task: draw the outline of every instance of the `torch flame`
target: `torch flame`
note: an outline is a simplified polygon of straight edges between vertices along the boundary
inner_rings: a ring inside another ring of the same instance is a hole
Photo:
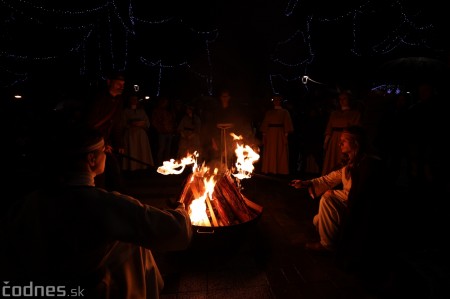
[[[232,132],[231,134],[230,132],[230,136],[234,137],[233,138],[233,140],[241,140],[244,138],[240,135],[236,135],[236,134]]]
[[[232,175],[239,179],[250,178],[254,168],[253,164],[260,159],[260,155],[253,150],[249,145],[242,145],[238,144],[235,151],[237,158],[237,160],[235,164],[237,172]]]
[[[189,154],[185,157],[180,160],[179,162],[174,159],[170,159],[169,161],[165,161],[163,162],[163,166],[158,167],[157,172],[164,175],[174,174],[178,174],[182,173],[187,165],[189,165],[194,164],[194,168],[198,167],[197,166],[197,160],[198,154],[196,150],[193,154]]]

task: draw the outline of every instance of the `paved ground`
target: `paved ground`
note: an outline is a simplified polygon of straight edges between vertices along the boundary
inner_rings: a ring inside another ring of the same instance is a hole
[[[303,190],[297,190],[288,186],[290,178],[265,176],[256,174],[251,178],[243,181],[243,194],[263,208],[263,212],[256,218],[248,223],[232,227],[220,228],[211,233],[195,233],[191,247],[187,251],[167,253],[154,253],[165,279],[166,284],[161,298],[223,298],[256,299],[273,298],[281,299],[298,298],[312,299],[321,298],[450,298],[449,260],[445,242],[448,231],[435,227],[442,227],[442,223],[431,219],[443,217],[433,217],[436,210],[426,208],[412,200],[398,222],[397,231],[403,232],[399,244],[392,253],[393,259],[388,265],[388,269],[380,274],[369,277],[349,269],[334,256],[314,254],[303,249],[305,243],[316,238],[311,221],[318,203],[307,197]],[[126,176],[125,185],[126,192],[149,204],[165,208],[168,200],[179,198],[187,174],[165,176],[152,171]],[[406,195],[395,205],[388,207],[397,207],[409,200]]]

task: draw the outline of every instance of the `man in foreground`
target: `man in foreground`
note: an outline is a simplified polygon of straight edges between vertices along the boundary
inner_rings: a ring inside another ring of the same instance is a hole
[[[162,210],[142,203],[136,199],[114,191],[110,192],[95,186],[93,179],[104,171],[106,158],[105,149],[105,142],[102,135],[90,129],[77,128],[65,131],[64,136],[57,138],[52,150],[59,163],[61,175],[58,180],[31,193],[13,207],[5,220],[2,245],[5,252],[2,256],[2,269],[1,278],[18,284],[27,285],[31,281],[35,285],[64,285],[77,286],[85,290],[84,295],[89,298],[158,298],[163,286],[163,280],[150,250],[167,251],[185,250],[189,245],[192,235],[191,222],[183,203],[179,202],[174,209]]]

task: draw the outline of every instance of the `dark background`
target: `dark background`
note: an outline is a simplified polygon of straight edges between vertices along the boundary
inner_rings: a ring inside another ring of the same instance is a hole
[[[163,95],[187,100],[200,95],[213,95],[223,86],[231,87],[238,96],[245,99],[262,99],[276,92],[295,98],[317,87],[334,89],[337,84],[370,86],[382,83],[391,83],[419,76],[411,73],[410,68],[416,69],[415,61],[401,64],[391,63],[388,69],[381,67],[387,62],[404,57],[428,57],[447,67],[449,42],[445,11],[442,1],[433,0],[415,4],[405,1],[286,1],[274,0],[182,1],[115,0],[69,1],[34,1],[4,0],[0,3],[0,88],[7,97],[18,91],[52,105],[63,97],[72,96],[83,97],[103,83],[106,75],[113,70],[126,70],[129,85],[138,84],[142,92],[153,97]],[[307,86],[300,82],[305,74],[318,83],[309,82]],[[418,74],[425,69],[443,67],[428,64],[419,66]]]

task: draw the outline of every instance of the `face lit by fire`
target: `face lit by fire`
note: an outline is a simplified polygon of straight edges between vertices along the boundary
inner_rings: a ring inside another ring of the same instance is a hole
[[[114,79],[112,80],[108,80],[108,86],[110,94],[114,96],[122,94],[124,90],[125,82],[126,81],[118,79]]]
[[[354,137],[350,134],[346,132],[343,132],[340,137],[340,143],[339,143],[341,150],[342,153],[347,154],[353,151],[355,146],[354,139]]]
[[[223,107],[228,107],[230,103],[231,97],[230,93],[227,91],[223,91],[220,95],[220,100]]]

